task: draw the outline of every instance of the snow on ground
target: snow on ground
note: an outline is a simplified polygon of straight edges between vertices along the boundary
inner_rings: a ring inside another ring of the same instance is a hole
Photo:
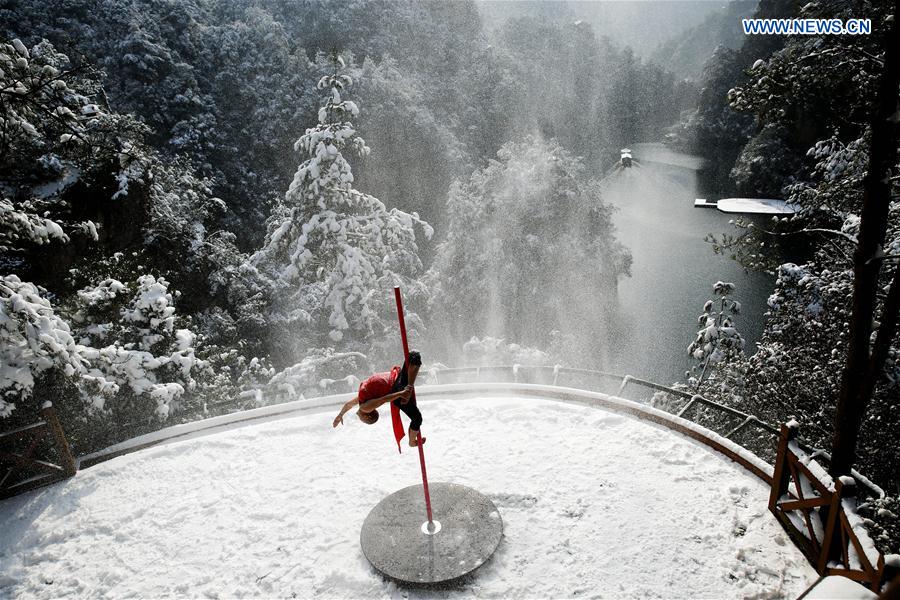
[[[375,426],[364,425],[350,412],[343,426],[333,431],[329,412],[245,426],[120,457],[83,471],[71,480],[0,503],[0,597],[327,597],[546,598],[550,597],[719,598],[796,598],[817,576],[766,509],[768,489],[761,481],[716,453],[666,429],[598,409],[534,399],[489,399],[422,402],[429,478],[471,486],[492,498],[503,516],[504,538],[495,554],[466,585],[439,591],[401,589],[374,572],[362,554],[358,536],[365,516],[385,495],[421,481],[417,453],[408,447],[398,456],[386,413]]]

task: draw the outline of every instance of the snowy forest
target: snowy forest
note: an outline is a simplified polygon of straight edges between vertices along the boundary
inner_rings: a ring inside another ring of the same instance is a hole
[[[682,376],[661,381],[778,424],[796,418],[810,442],[830,449],[851,346],[856,255],[867,238],[878,246],[865,344],[875,358],[863,365],[872,397],[861,416],[855,467],[889,492],[872,514],[883,551],[899,551],[900,440],[900,204],[896,137],[874,144],[872,130],[893,10],[887,2],[820,0],[806,5],[788,0],[713,4],[654,48],[633,48],[626,32],[604,28],[610,15],[587,13],[586,3],[377,0],[9,0],[0,14],[0,431],[30,423],[47,400],[58,409],[75,454],[84,454],[162,427],[271,403],[321,395],[329,384],[345,382],[342,392],[400,360],[392,287],[402,287],[412,342],[428,366],[535,364],[615,371],[618,347],[640,348],[655,332],[636,329],[649,309],[664,314],[684,300],[658,288],[638,302],[622,302],[619,290],[638,267],[638,249],[621,238],[608,177],[626,146],[652,142],[704,160],[697,177],[705,195],[783,198],[800,208],[794,215],[761,221],[741,218],[717,230],[696,230],[711,257],[724,256],[762,281],[765,304],[757,332],[742,320],[742,289],[723,276],[697,284],[710,302],[689,307],[701,320],[672,325],[684,334],[672,352],[687,365]],[[737,27],[741,16],[871,18],[871,36],[743,36]],[[889,202],[862,229],[867,176],[875,146],[889,144]]]

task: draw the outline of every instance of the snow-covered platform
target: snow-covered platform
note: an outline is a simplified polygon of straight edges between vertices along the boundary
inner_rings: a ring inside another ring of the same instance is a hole
[[[389,494],[421,482],[417,453],[409,450],[398,456],[388,418],[371,427],[349,417],[336,431],[330,424],[343,396],[298,415],[269,415],[280,420],[232,423],[219,419],[216,432],[189,436],[100,463],[61,483],[0,502],[0,597],[158,597],[173,596],[345,598],[399,597],[406,593],[371,567],[360,548],[360,532],[368,511]],[[768,487],[762,480],[711,449],[664,427],[605,410],[535,397],[547,386],[531,386],[529,398],[512,391],[464,398],[449,393],[450,386],[423,387],[418,392],[426,428],[429,478],[479,489],[496,507],[503,521],[503,540],[492,557],[463,585],[442,591],[442,597],[569,597],[598,595],[606,598],[743,597],[796,598],[817,576],[767,509]]]

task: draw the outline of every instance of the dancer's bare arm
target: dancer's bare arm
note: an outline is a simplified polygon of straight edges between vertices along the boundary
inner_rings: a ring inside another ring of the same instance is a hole
[[[343,415],[359,402],[358,396],[357,396],[344,404],[340,412],[334,420],[333,425],[336,428],[339,423],[343,425]]]
[[[375,410],[382,405],[391,402],[396,399],[400,398],[406,400],[411,396],[412,390],[410,386],[409,386],[398,392],[392,393],[382,397],[368,400],[360,404],[359,411],[364,413],[371,412]]]

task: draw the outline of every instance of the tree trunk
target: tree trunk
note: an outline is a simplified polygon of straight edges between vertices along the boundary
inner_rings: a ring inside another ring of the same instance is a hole
[[[847,475],[855,462],[857,442],[864,413],[875,389],[875,381],[883,371],[884,353],[871,354],[870,350],[873,318],[876,312],[876,295],[882,261],[878,256],[885,238],[891,186],[890,173],[897,163],[898,91],[900,84],[900,34],[896,17],[891,25],[892,31],[887,35],[884,68],[880,80],[871,123],[871,138],[868,169],[864,182],[864,192],[857,249],[854,255],[854,285],[847,357],[843,371],[835,418],[832,457],[830,471],[833,476]],[[893,14],[900,17],[900,0],[895,0]]]

